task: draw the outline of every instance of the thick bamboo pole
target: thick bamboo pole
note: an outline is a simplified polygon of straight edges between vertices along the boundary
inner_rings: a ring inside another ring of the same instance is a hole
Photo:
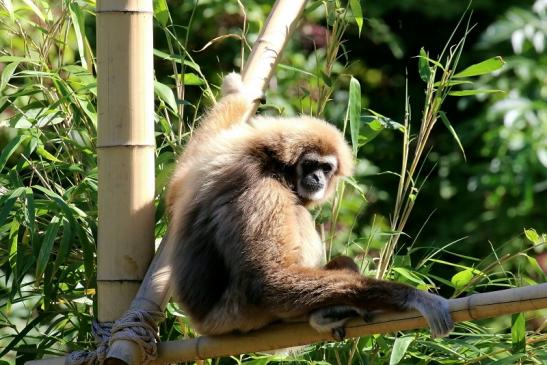
[[[275,66],[282,51],[295,28],[299,17],[303,10],[306,0],[277,0],[274,4],[267,20],[254,46],[242,75],[244,84],[247,90],[258,96],[263,94],[274,71]],[[173,244],[164,238],[159,252],[155,256],[153,261],[139,290],[131,304],[131,309],[141,309],[149,311],[163,311],[171,296],[169,285],[170,273],[170,258]],[[119,341],[113,341],[107,359],[116,358],[130,365],[136,364],[140,356],[140,349],[130,341],[123,340]],[[248,112],[248,116],[254,114],[258,105],[258,100],[254,108]]]
[[[98,318],[100,322],[115,321],[127,310],[139,287],[154,253],[154,150],[155,146],[153,117],[154,109],[152,22],[152,0],[97,0],[98,109],[99,115],[98,140],[99,194],[98,253]]]
[[[322,341],[333,340],[329,334],[320,334],[310,327],[307,322],[274,324],[262,329],[245,334],[210,337],[201,337],[160,343],[158,350],[160,356],[152,363],[156,365],[169,363],[190,361],[238,354],[265,351],[309,344]],[[547,283],[537,285],[478,294],[449,301],[450,311],[455,322],[484,319],[503,315],[547,308]],[[417,312],[405,312],[403,313],[388,313],[378,314],[373,321],[366,323],[359,320],[350,321],[346,327],[346,337],[354,337],[428,327],[425,319]],[[27,362],[27,365],[64,365],[64,357]]]

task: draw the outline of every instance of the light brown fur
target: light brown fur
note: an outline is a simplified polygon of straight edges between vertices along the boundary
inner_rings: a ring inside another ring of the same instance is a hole
[[[331,195],[339,177],[351,175],[352,169],[351,151],[340,132],[326,122],[310,117],[288,118],[255,117],[247,124],[241,119],[251,102],[237,85],[231,84],[223,89],[236,93],[223,97],[204,118],[189,143],[170,182],[167,194],[167,203],[170,215],[169,239],[176,248],[172,258],[173,281],[176,297],[198,331],[204,334],[217,334],[255,329],[277,320],[305,316],[318,309],[331,306],[351,306],[367,310],[380,309],[402,310],[412,308],[431,310],[433,320],[440,318],[441,324],[436,333],[445,334],[452,326],[450,318],[438,306],[444,299],[401,284],[365,278],[353,270],[323,268],[323,247],[307,207],[320,203]],[[309,152],[336,157],[337,168],[329,182],[324,199],[313,201],[300,197],[295,188],[295,167],[301,157]],[[426,296],[434,297],[419,308],[417,303]],[[226,82],[234,82],[232,74]]]

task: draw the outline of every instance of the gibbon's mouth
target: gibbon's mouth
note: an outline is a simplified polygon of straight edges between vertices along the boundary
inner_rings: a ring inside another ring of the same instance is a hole
[[[310,200],[318,200],[323,198],[324,194],[324,185],[320,183],[315,183],[309,184],[302,182],[299,183],[298,194],[302,198]]]

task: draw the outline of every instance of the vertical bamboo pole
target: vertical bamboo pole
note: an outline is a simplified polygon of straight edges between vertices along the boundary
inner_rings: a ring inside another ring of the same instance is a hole
[[[98,152],[99,192],[98,254],[98,321],[115,321],[129,308],[154,253],[154,150],[155,146],[153,116],[153,91],[152,0],[97,0],[98,111],[99,117],[97,148]]]

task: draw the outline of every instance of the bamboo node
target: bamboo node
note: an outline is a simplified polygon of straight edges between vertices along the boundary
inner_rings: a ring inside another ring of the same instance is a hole
[[[473,314],[473,310],[474,308],[472,302],[472,301],[475,296],[475,294],[471,294],[473,295],[468,296],[466,302],[466,309],[469,316],[472,320],[476,320],[480,318],[476,318]]]

